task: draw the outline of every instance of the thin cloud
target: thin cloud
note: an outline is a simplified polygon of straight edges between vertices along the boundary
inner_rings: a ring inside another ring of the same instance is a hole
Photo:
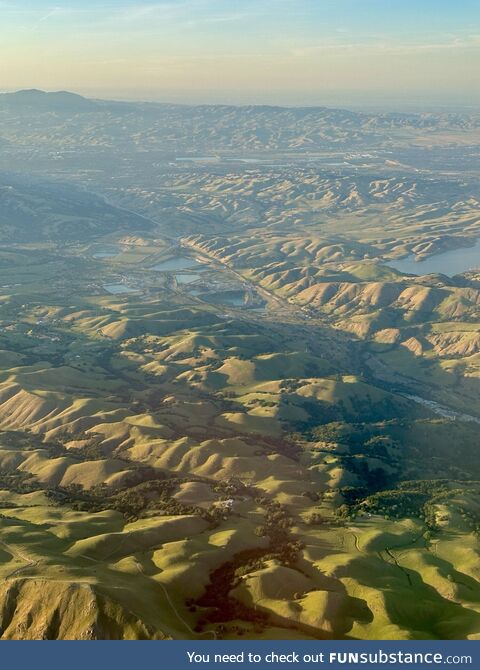
[[[353,51],[371,53],[396,54],[401,55],[406,54],[424,53],[445,50],[474,49],[480,47],[480,35],[471,35],[466,37],[456,38],[449,41],[444,41],[420,43],[392,43],[391,41],[363,42],[353,42],[325,41],[324,43],[303,47],[293,48],[289,51],[294,58],[303,58],[310,57],[323,52],[336,52],[340,53]]]
[[[245,12],[241,13],[235,13],[217,16],[203,17],[189,21],[187,25],[208,24],[233,23],[252,19],[259,16],[259,13],[255,12]]]

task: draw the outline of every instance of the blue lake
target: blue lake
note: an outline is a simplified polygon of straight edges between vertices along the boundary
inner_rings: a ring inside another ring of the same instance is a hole
[[[459,248],[434,255],[424,260],[416,261],[414,256],[409,256],[405,258],[388,262],[388,266],[406,274],[424,275],[428,274],[439,273],[449,276],[453,276],[469,270],[480,269],[480,240],[478,240],[474,246],[467,248]]]

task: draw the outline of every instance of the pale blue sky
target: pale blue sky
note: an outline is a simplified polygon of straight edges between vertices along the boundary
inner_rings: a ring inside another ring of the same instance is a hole
[[[71,0],[67,3],[43,0],[0,0],[0,88],[4,90],[26,87],[73,90],[97,96],[189,101],[268,102],[307,104],[333,101],[399,100],[478,103],[480,96],[480,0],[138,0]]]

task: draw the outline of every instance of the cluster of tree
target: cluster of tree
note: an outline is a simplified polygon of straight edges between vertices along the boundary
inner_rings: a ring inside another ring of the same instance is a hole
[[[373,420],[364,414],[360,423],[346,420],[336,420],[312,426],[305,437],[312,441],[322,441],[330,443],[348,444],[352,453],[356,453],[369,451],[373,455],[379,456],[397,449],[401,438],[405,431],[410,431],[412,425],[403,418]]]
[[[425,504],[428,500],[428,495],[419,491],[386,490],[381,492],[376,493],[366,498],[357,508],[358,511],[362,511],[373,514],[378,514],[390,518],[396,518],[417,517],[424,516],[423,512]]]
[[[387,397],[375,402],[368,394],[364,397],[351,396],[347,403],[341,398],[335,403],[330,403],[325,401],[308,399],[302,402],[302,407],[309,415],[307,420],[292,424],[292,430],[299,432],[303,435],[304,439],[333,442],[343,442],[346,437],[350,442],[355,434],[359,437],[363,427],[373,424],[387,424],[391,422],[402,422],[405,411]]]
[[[255,529],[256,534],[261,537],[265,537],[269,539],[269,557],[278,560],[285,565],[292,566],[297,562],[300,552],[303,547],[302,542],[292,537],[290,529],[293,524],[293,520],[286,508],[277,502],[263,499],[257,499],[257,501],[264,506],[266,511],[263,524],[259,526]]]
[[[45,447],[44,446],[41,437],[28,431],[19,431],[10,430],[6,431],[1,431],[1,442],[4,447],[10,447],[23,450],[31,450]]]
[[[302,447],[298,439],[293,436],[289,436],[282,438],[280,438],[264,435],[260,438],[253,438],[245,437],[244,439],[247,444],[257,445],[262,454],[280,454],[293,460],[298,461],[302,452]]]
[[[225,480],[217,481],[212,484],[212,491],[218,495],[219,499],[231,498],[241,496],[256,497],[259,495],[260,491],[254,487],[247,485],[239,479],[235,477],[231,477]]]
[[[197,633],[203,631],[206,624],[225,622],[239,620],[253,622],[258,625],[265,624],[268,618],[266,614],[250,608],[231,596],[230,592],[240,583],[242,576],[263,567],[265,561],[270,557],[269,549],[250,549],[236,554],[231,560],[224,563],[210,574],[210,580],[202,596],[195,601],[186,601],[192,611],[198,607],[206,609],[203,615],[198,621],[195,629]]]
[[[214,521],[212,514],[202,508],[185,505],[171,496],[184,480],[172,478],[164,478],[162,479],[154,479],[129,487],[116,490],[103,484],[87,490],[78,485],[73,485],[66,487],[54,487],[46,491],[47,496],[58,504],[67,505],[78,511],[97,512],[107,510],[114,510],[120,512],[129,522],[152,515],[175,515],[196,514],[203,517],[210,522]]]
[[[101,460],[105,458],[105,454],[100,445],[101,438],[94,439],[80,447],[72,449],[68,449],[59,441],[51,441],[43,443],[41,446],[46,452],[48,458],[53,459],[67,456],[72,459],[81,462],[96,460]],[[78,440],[84,440],[83,436],[79,436]]]
[[[14,471],[0,471],[0,490],[6,490],[20,494],[25,494],[40,490],[43,488],[37,480],[29,473],[16,470]]]
[[[353,518],[359,513],[365,513],[381,515],[388,519],[411,518],[417,518],[423,520],[428,532],[433,532],[438,529],[437,518],[437,505],[459,498],[463,498],[466,493],[480,495],[480,486],[478,482],[474,481],[457,482],[444,479],[436,480],[418,480],[398,482],[394,488],[373,492],[364,487],[345,487],[339,490],[345,502],[337,510],[337,515],[342,518]],[[459,512],[474,530],[480,532],[480,517],[473,509],[459,508]]]
[[[207,623],[214,623],[238,620],[250,621],[258,625],[266,622],[268,617],[264,613],[251,609],[231,596],[230,592],[239,584],[243,576],[264,567],[266,561],[275,560],[290,567],[296,563],[303,545],[291,535],[290,531],[293,521],[287,510],[281,504],[259,497],[256,501],[264,507],[266,512],[263,525],[256,528],[257,535],[269,538],[269,547],[251,549],[240,552],[210,574],[210,581],[205,590],[204,594],[198,599],[187,603],[191,608],[206,608],[205,614],[197,623],[196,631],[201,632]]]

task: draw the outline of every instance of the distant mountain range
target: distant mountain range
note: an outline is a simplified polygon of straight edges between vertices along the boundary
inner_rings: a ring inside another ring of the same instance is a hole
[[[250,131],[251,135],[250,142],[252,146],[268,144],[280,131],[287,135],[298,134],[299,129],[304,129],[305,137],[301,136],[296,141],[307,146],[311,143],[310,135],[313,128],[321,128],[325,137],[334,129],[348,133],[350,140],[353,132],[369,133],[391,129],[417,129],[436,130],[444,128],[466,129],[480,126],[480,114],[446,113],[389,113],[373,114],[321,106],[301,107],[288,107],[261,105],[238,106],[215,104],[195,105],[146,102],[128,102],[90,99],[68,91],[46,92],[35,88],[9,93],[0,94],[0,110],[20,112],[64,113],[68,115],[87,112],[98,113],[107,111],[122,114],[136,113],[147,119],[154,117],[171,127],[177,123],[202,125],[209,124],[203,131],[220,133],[228,128],[233,134],[236,129],[243,133]]]
[[[98,104],[94,101],[77,94],[66,91],[48,92],[36,89],[29,89],[0,95],[0,108],[13,109],[25,109],[32,108],[42,112],[48,112],[61,111],[66,112],[93,111],[98,108]]]
[[[426,134],[433,136],[454,132],[476,132],[480,126],[480,114],[402,114],[398,113],[372,114],[325,107],[297,107],[206,105],[187,105],[159,103],[93,100],[65,91],[49,93],[35,89],[13,93],[0,94],[0,143],[51,151],[99,150],[101,146],[104,151],[121,150],[129,154],[154,151],[173,153],[182,156],[209,156],[219,153],[229,153],[237,156],[259,152],[309,152],[359,149],[364,150],[391,146],[392,140],[415,141],[420,135],[423,143]]]

